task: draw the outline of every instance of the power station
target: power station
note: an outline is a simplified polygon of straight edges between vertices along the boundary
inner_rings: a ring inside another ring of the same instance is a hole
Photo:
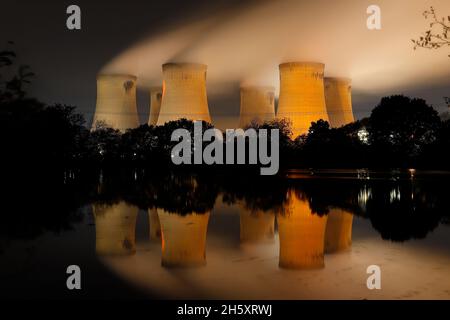
[[[323,76],[324,78],[324,64],[313,62],[288,62],[279,65],[280,79],[280,92],[277,118],[288,118],[292,123],[292,138],[296,138],[299,135],[307,133],[312,122],[321,119],[328,121],[328,116],[325,102]]]
[[[333,127],[340,127],[354,121],[354,118],[352,109],[351,86],[351,80],[347,78],[326,77],[324,81],[325,89],[325,96],[326,106],[329,118],[330,126]]]
[[[150,112],[148,124],[149,125],[155,126],[157,123],[160,111],[162,98],[162,88],[160,87],[154,87],[150,89]]]
[[[102,74],[97,76],[97,96],[95,113],[93,118],[92,129],[95,129],[98,123],[101,122],[110,127],[124,131],[130,128],[135,128],[139,126],[139,121],[136,103],[136,77],[131,75],[109,74]]]
[[[261,124],[266,121],[286,118],[291,122],[293,139],[299,135],[307,133],[311,123],[321,119],[329,121],[331,127],[339,127],[354,121],[351,92],[351,79],[338,77],[328,77],[324,79],[324,64],[315,62],[287,62],[279,65],[280,78],[280,87],[278,109],[275,116],[275,88],[270,86],[241,86],[240,91],[240,108],[239,127],[244,128],[252,123]],[[169,121],[185,118],[189,120],[201,120],[211,123],[206,88],[206,80],[207,66],[203,64],[191,63],[167,63],[162,65],[163,87],[150,87],[150,109],[148,125],[162,125]],[[95,113],[93,118],[92,129],[96,128],[99,123],[123,131],[140,126],[136,102],[136,76],[124,74],[99,74],[97,78],[97,96]]]
[[[202,120],[211,123],[211,120],[208,107],[206,87],[206,76],[207,66],[203,64],[185,63],[167,63],[162,66],[163,76],[162,101],[159,116],[157,121],[157,125],[162,125],[168,121],[177,120],[181,118],[185,118],[189,120]]]
[[[243,128],[252,123],[262,124],[263,122],[273,120],[275,116],[275,107],[274,102],[275,98],[274,87],[240,87],[240,116],[239,127]]]

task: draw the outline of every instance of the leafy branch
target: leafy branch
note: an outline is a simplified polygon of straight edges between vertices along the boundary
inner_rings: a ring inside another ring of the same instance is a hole
[[[443,47],[450,46],[449,32],[450,30],[450,16],[438,18],[435,10],[432,6],[430,9],[423,12],[423,16],[427,19],[430,17],[431,21],[429,25],[429,29],[421,36],[417,39],[410,40],[414,43],[414,50],[419,47],[429,49],[438,49]]]

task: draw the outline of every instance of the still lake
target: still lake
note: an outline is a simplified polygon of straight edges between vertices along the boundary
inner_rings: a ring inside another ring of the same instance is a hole
[[[289,170],[276,177],[266,177],[238,174],[162,172],[140,169],[124,170],[72,170],[19,178],[12,173],[2,181],[3,205],[0,232],[0,298],[107,298],[230,299],[450,299],[450,174],[445,172],[424,172],[413,170],[381,172],[362,170]],[[81,290],[68,290],[66,286],[66,267],[77,264],[81,269]],[[381,268],[381,290],[368,290],[366,283],[369,276],[366,271],[371,264]]]

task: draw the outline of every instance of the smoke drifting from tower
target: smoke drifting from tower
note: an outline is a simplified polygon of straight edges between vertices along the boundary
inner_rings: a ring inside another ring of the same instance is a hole
[[[162,88],[160,87],[155,87],[150,89],[150,113],[149,118],[148,125],[151,125],[156,126],[160,111],[162,98]]]
[[[162,99],[159,117],[156,125],[162,125],[166,122],[183,118],[190,120],[203,120],[210,123],[211,121],[207,102],[206,83],[206,74],[207,66],[202,64],[184,63],[169,63],[163,65],[163,86]]]
[[[354,121],[352,106],[351,89],[351,80],[347,78],[325,78],[324,82],[325,88],[325,96],[326,106],[329,118],[330,126],[333,127],[339,127],[345,125]]]
[[[240,92],[240,118],[239,127],[243,128],[247,125],[253,122],[260,124],[266,121],[273,120],[275,116],[274,99],[275,101],[274,87],[241,87]]]
[[[324,73],[324,64],[311,62],[287,62],[279,65],[280,75],[280,94],[277,118],[286,118],[292,121],[292,130],[293,134],[292,139],[307,132],[312,122],[321,119],[328,121],[328,117],[325,103],[323,77]]]
[[[113,74],[109,75],[103,74],[97,76],[97,95],[96,108],[91,129],[95,129],[97,122],[103,122],[110,127],[124,131],[130,128],[134,128],[139,126],[139,122],[136,103],[136,77],[131,75],[119,75]]]

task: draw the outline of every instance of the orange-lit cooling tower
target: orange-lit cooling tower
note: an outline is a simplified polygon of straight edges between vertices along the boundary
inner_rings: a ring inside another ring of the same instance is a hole
[[[277,114],[277,118],[286,118],[292,121],[293,139],[299,135],[307,132],[312,122],[321,119],[328,121],[328,117],[325,103],[323,77],[324,73],[324,64],[311,62],[287,62],[279,65],[280,77],[280,89],[279,104]]]
[[[255,243],[270,242],[274,240],[274,233],[275,217],[274,213],[259,211],[255,212],[251,212],[247,210],[241,210],[240,215],[240,239],[241,243]]]
[[[91,129],[95,129],[98,121],[103,122],[110,127],[124,131],[130,128],[134,128],[139,126],[139,122],[136,103],[136,77],[131,75],[97,75],[97,93],[96,108]]]
[[[148,125],[151,125],[156,126],[160,111],[162,98],[162,88],[160,87],[150,88],[150,113],[149,118]]]
[[[207,102],[206,83],[206,74],[207,66],[202,64],[184,63],[169,63],[163,65],[163,85],[162,100],[157,125],[162,125],[166,122],[183,118],[190,120],[203,120],[210,123],[211,121]]]
[[[351,87],[351,80],[347,78],[330,78],[326,77],[324,81],[325,91],[325,96],[326,106],[331,127],[339,127],[345,125],[354,121],[353,111],[352,110]]]
[[[96,252],[100,255],[130,255],[135,253],[135,229],[138,210],[136,206],[129,205],[124,202],[120,202],[113,205],[93,204],[93,214],[95,219],[96,241]]]
[[[239,127],[243,128],[253,122],[261,124],[265,121],[273,120],[275,116],[274,99],[274,87],[241,87],[240,92],[240,118]]]
[[[160,240],[161,238],[161,228],[159,220],[158,213],[156,208],[151,208],[153,209],[148,209],[149,223],[149,230],[150,240]]]
[[[206,241],[207,227],[209,219],[209,212],[204,214],[195,214],[181,215],[173,213],[169,213],[162,209],[157,209],[159,220],[161,225],[162,245],[162,265],[166,267],[191,267],[202,266],[206,264]]]
[[[324,242],[325,230],[327,222],[327,216],[320,216],[312,212],[308,202],[302,199],[291,189],[288,194],[288,201],[285,207],[285,213],[277,216],[278,227],[280,247],[279,260],[279,265],[281,268],[300,269],[305,269],[320,268],[324,267]]]
[[[342,251],[347,249],[351,247],[352,239],[352,228],[353,216],[351,213],[344,211],[340,209],[331,209],[328,215],[325,238],[325,251],[328,253],[334,253]]]

